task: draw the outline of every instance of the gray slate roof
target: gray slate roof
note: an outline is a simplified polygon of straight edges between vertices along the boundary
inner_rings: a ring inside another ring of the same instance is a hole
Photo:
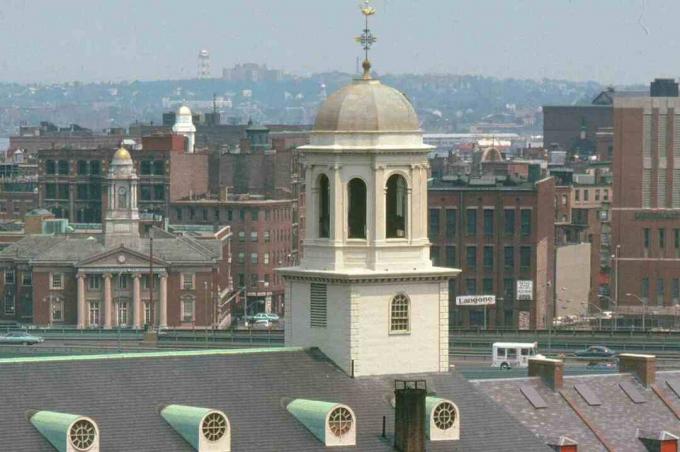
[[[229,416],[232,428],[232,449],[236,451],[313,451],[326,450],[322,444],[285,410],[286,401],[302,398],[344,403],[353,409],[357,417],[357,447],[337,450],[392,451],[391,440],[380,439],[383,414],[387,417],[388,437],[393,434],[393,410],[389,402],[397,376],[350,378],[337,368],[319,351],[293,351],[204,356],[165,357],[86,361],[77,359],[65,362],[0,363],[0,379],[3,383],[0,399],[0,441],[3,451],[52,451],[51,447],[25,418],[28,410],[50,410],[90,416],[98,423],[101,434],[101,449],[105,451],[189,451],[189,447],[158,413],[159,407],[171,403],[191,405],[223,410]],[[461,441],[428,443],[427,451],[549,451],[542,441],[478,391],[458,373],[418,375],[427,380],[428,388],[439,396],[452,399],[459,407],[461,418]]]
[[[3,249],[0,253],[0,260],[11,259],[25,260],[35,262],[54,262],[75,263],[102,253],[113,248],[107,248],[103,242],[103,236],[99,234],[91,237],[52,235],[29,235]],[[190,263],[210,261],[221,258],[222,250],[222,243],[218,240],[197,240],[185,237],[175,237],[171,238],[160,238],[154,239],[153,246],[154,257],[170,263]],[[149,256],[149,239],[140,239],[137,243],[128,247],[132,250],[140,252]]]
[[[617,452],[642,452],[647,450],[637,437],[637,429],[655,431],[665,430],[680,437],[680,425],[677,418],[652,390],[641,385],[631,374],[616,374],[564,377],[563,391]],[[544,438],[564,435],[576,441],[580,450],[595,451],[605,450],[602,444],[588,427],[566,402],[560,393],[551,391],[538,377],[500,380],[482,380],[470,382],[536,434]],[[676,380],[680,383],[680,372],[658,372],[656,385],[676,407],[680,410],[680,398],[667,386],[666,380]],[[547,408],[535,409],[519,389],[524,386],[533,387],[547,404]],[[601,406],[590,406],[573,387],[577,384],[585,385],[601,400]],[[644,398],[645,403],[634,403],[619,385],[624,382],[631,383]]]

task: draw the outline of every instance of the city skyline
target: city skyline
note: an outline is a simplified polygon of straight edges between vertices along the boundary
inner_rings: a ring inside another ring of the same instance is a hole
[[[361,33],[362,23],[356,11],[359,1],[316,2],[305,0],[284,3],[271,0],[225,4],[209,0],[188,9],[179,1],[153,2],[72,2],[66,5],[37,0],[30,2],[14,0],[0,8],[0,21],[7,37],[0,44],[0,81],[22,82],[107,81],[193,78],[197,73],[198,50],[207,49],[212,57],[212,76],[220,77],[222,68],[245,62],[266,62],[269,66],[302,75],[335,70],[353,72],[362,51],[352,38]],[[470,4],[458,1],[416,1],[378,0],[373,2],[380,12],[371,25],[379,41],[372,51],[375,70],[381,73],[434,73],[475,74],[505,78],[592,80],[609,84],[645,83],[656,76],[673,76],[680,73],[680,63],[662,57],[679,47],[673,36],[672,18],[680,12],[680,5],[673,2],[607,1],[594,3],[578,0],[545,3],[531,0],[508,3],[490,0]],[[27,36],[26,24],[34,24]],[[328,17],[337,21],[329,25]]]

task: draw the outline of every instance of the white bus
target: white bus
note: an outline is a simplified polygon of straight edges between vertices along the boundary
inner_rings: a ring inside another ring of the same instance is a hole
[[[543,357],[537,353],[538,342],[528,343],[520,343],[498,342],[493,344],[492,349],[492,367],[499,367],[504,370],[516,367],[528,367],[528,358]]]

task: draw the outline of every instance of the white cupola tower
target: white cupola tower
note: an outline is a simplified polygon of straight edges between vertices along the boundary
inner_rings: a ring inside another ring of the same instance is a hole
[[[107,206],[104,229],[106,246],[116,246],[120,244],[130,245],[139,238],[139,215],[137,203],[137,184],[138,180],[133,161],[128,150],[122,147],[114,153],[107,178],[108,187]]]
[[[193,124],[192,113],[188,106],[181,105],[176,113],[176,121],[172,128],[173,133],[185,136],[187,140],[186,143],[186,147],[185,151],[188,153],[194,153],[195,140],[196,126]]]
[[[448,371],[448,280],[460,272],[455,269],[434,267],[429,257],[430,244],[427,235],[427,202],[428,154],[433,148],[424,144],[417,116],[408,99],[400,92],[370,77],[370,63],[364,61],[364,77],[330,95],[318,112],[309,145],[301,147],[305,178],[306,216],[303,259],[299,266],[278,270],[287,282],[285,339],[288,346],[318,347],[344,371],[354,376]]]

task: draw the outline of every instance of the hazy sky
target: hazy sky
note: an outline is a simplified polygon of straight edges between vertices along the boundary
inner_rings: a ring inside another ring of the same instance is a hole
[[[221,68],[243,62],[256,62],[300,74],[331,70],[353,71],[361,48],[352,40],[363,28],[357,0],[0,0],[0,81],[81,81],[186,78],[196,76],[198,50],[209,49],[214,76],[221,74]],[[680,76],[680,35],[678,31],[679,0],[375,0],[378,11],[371,26],[379,40],[373,51],[374,68],[379,72],[479,74],[500,77],[593,80],[614,84],[646,83],[655,76]]]

